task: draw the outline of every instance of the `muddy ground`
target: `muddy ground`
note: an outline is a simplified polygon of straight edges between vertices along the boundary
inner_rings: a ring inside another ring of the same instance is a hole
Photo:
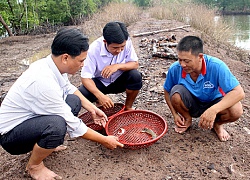
[[[216,44],[213,39],[202,34],[191,27],[188,28],[146,36],[148,38],[154,38],[158,39],[162,36],[166,37],[174,34],[177,42],[183,37],[187,35],[197,35],[203,38],[205,45],[205,53],[218,57],[225,61],[235,75],[239,80],[246,94],[246,98],[242,102],[244,106],[244,114],[237,122],[226,125],[225,127],[232,136],[230,140],[226,142],[220,142],[214,132],[207,130],[203,130],[197,126],[199,119],[195,119],[191,128],[185,133],[181,135],[174,132],[173,119],[164,99],[162,86],[164,81],[164,73],[175,60],[172,59],[152,57],[147,47],[140,47],[142,37],[132,37],[134,45],[139,57],[140,66],[139,70],[142,72],[144,82],[143,87],[134,105],[139,109],[150,110],[160,115],[167,121],[168,127],[167,134],[152,145],[146,148],[135,150],[123,149],[109,150],[96,143],[82,139],[72,140],[66,137],[65,142],[68,147],[65,151],[54,153],[45,160],[45,165],[66,179],[81,180],[93,180],[97,179],[110,180],[141,180],[148,179],[152,180],[185,179],[223,179],[234,180],[249,179],[250,175],[250,133],[246,130],[250,129],[249,117],[249,110],[250,106],[249,97],[250,89],[249,70],[249,59],[248,55],[243,55],[238,51],[228,45]],[[55,34],[45,34],[47,35],[13,37],[0,40],[0,50],[1,54],[0,65],[0,77],[1,87],[0,91],[1,95],[5,93],[22,72],[28,67],[25,63],[28,58],[32,57],[36,54],[48,50]],[[17,156],[13,156],[7,153],[0,146],[0,179],[4,180],[9,179],[31,179],[24,175],[24,170],[30,154],[26,154]],[[143,15],[141,20],[128,27],[131,36],[136,33],[144,32],[176,27],[184,25],[183,23],[167,20],[146,19]],[[111,95],[115,102],[120,102],[124,103],[124,94],[118,95]],[[71,77],[71,81],[77,86],[80,84],[80,77],[78,73]]]

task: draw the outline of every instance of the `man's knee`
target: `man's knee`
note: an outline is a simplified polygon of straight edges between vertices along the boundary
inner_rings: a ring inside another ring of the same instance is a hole
[[[142,75],[139,71],[134,69],[135,70],[130,70],[128,73],[130,78],[133,79],[134,82],[141,82],[142,80]]]
[[[129,77],[127,79],[127,86],[126,88],[130,90],[140,90],[142,87],[142,77],[141,73],[137,70],[131,70],[126,73],[129,73],[125,76]]]
[[[46,149],[50,149],[55,148],[60,145],[63,144],[65,135],[67,129],[65,119],[59,116],[51,116],[50,119],[50,123],[49,121],[41,136],[41,138],[37,144],[41,147]]]
[[[87,92],[87,89],[82,85],[81,84],[78,88],[78,89],[84,96]]]
[[[97,99],[92,93],[85,88],[85,86],[81,85],[78,89],[82,94],[85,98],[86,98],[91,102],[95,102]]]
[[[243,110],[241,102],[239,102],[233,106],[234,107],[230,109],[229,114],[231,115],[229,115],[233,120],[237,120],[242,116],[243,112]]]
[[[170,98],[171,103],[174,105],[180,104],[182,100],[180,94],[178,93],[174,93]]]
[[[60,116],[51,116],[51,119],[46,128],[44,131],[44,134],[51,135],[55,135],[59,137],[60,138],[64,137],[66,133],[67,128],[66,127],[66,123],[65,119]]]
[[[73,94],[69,94],[66,99],[66,103],[71,107],[71,112],[75,115],[73,116],[78,116],[79,111],[80,112],[82,105],[81,106],[81,101],[79,97]]]

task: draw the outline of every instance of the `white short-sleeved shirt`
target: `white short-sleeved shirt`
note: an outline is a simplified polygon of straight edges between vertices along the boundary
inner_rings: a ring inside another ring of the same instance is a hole
[[[79,119],[72,114],[71,109],[65,101],[68,94],[72,94],[78,89],[69,82],[67,74],[61,74],[55,64],[50,55],[45,58],[37,61],[31,64],[29,68],[20,76],[10,89],[1,105],[0,110],[0,134],[4,134],[23,122],[28,119],[41,115],[58,115],[64,118],[67,124],[67,131],[72,138],[81,136],[85,134],[87,130],[87,126]]]
[[[81,71],[81,77],[84,78],[96,78],[98,79],[106,86],[115,81],[123,72],[122,70],[119,70],[111,75],[109,78],[104,78],[101,76],[101,72],[104,68],[105,67],[112,64],[117,64],[126,63],[132,61],[138,61],[138,58],[133,46],[130,37],[126,42],[126,44],[123,51],[120,52],[117,56],[113,56],[110,52],[108,52],[103,41],[105,39],[102,37],[100,37],[92,43],[91,44],[89,48],[86,60],[84,61],[84,65]]]

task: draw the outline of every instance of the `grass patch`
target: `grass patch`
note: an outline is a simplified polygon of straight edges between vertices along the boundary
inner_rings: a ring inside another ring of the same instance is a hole
[[[111,21],[120,21],[124,23],[128,26],[135,22],[139,20],[139,16],[141,12],[140,8],[131,3],[127,3],[123,2],[121,3],[111,3],[107,6],[101,9],[98,13],[94,14],[90,20],[85,22],[84,23],[82,27],[85,34],[89,36],[90,42],[91,42],[102,35],[102,30],[106,23],[107,23]]]
[[[190,25],[194,28],[198,30],[199,30],[206,35],[210,36],[217,41],[225,43],[228,38],[228,36],[232,35],[233,31],[233,28],[231,27],[222,20],[222,18],[216,19],[216,10],[208,8],[207,6],[199,4],[192,3],[191,1],[171,0],[167,0],[169,1],[156,1],[151,8],[148,9],[150,16],[159,19],[174,19],[185,23]]]
[[[205,39],[210,36],[218,46],[221,44],[229,44],[227,41],[229,36],[233,35],[233,27],[225,23],[222,18],[216,19],[216,10],[207,7],[203,5],[194,4],[190,1],[186,0],[154,0],[151,7],[146,8],[142,9],[131,3],[127,2],[111,3],[107,6],[103,7],[99,12],[95,14],[88,20],[83,23],[80,27],[83,31],[89,38],[90,43],[102,35],[102,30],[106,23],[112,21],[119,21],[123,22],[128,26],[140,20],[140,15],[143,13],[148,13],[150,17],[161,20],[163,19],[176,20],[191,25],[195,29],[201,31],[201,39]],[[50,50],[44,50],[37,53],[28,59],[32,62],[48,54]]]
[[[49,49],[46,49],[42,50],[36,53],[32,56],[27,59],[29,61],[27,63],[31,64],[31,63],[35,62],[35,61],[45,57],[49,55],[51,52],[51,50]]]

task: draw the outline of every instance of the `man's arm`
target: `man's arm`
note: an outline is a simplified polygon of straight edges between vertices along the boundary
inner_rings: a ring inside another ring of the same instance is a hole
[[[91,78],[81,78],[82,84],[98,99],[100,104],[104,106],[104,108],[110,108],[114,106],[114,104],[112,100],[106,95],[101,92],[96,86],[94,82]],[[105,78],[109,78],[112,74],[118,70],[129,71],[127,70],[137,69],[139,65],[138,66],[138,61],[134,61],[133,63],[131,60],[131,62],[116,64],[110,65],[105,67],[102,71],[101,75]]]
[[[94,82],[91,78],[81,78],[82,83],[84,87],[86,87],[93,95],[94,93],[94,96],[98,99],[104,96],[105,96],[96,86]]]
[[[106,95],[101,92],[96,86],[94,82],[91,78],[81,78],[81,79],[83,86],[84,86],[97,98],[99,102],[98,103],[102,105],[105,108],[109,108],[114,107],[114,102]]]
[[[239,85],[234,88],[234,89],[229,92],[223,97],[221,101],[211,107],[215,112],[216,114],[234,105],[240,101],[245,97],[245,94],[242,87],[240,86],[242,85]]]
[[[113,64],[105,67],[102,71],[101,74],[104,78],[108,78],[114,73],[119,70],[126,71],[134,69],[138,69],[139,65],[138,61],[129,61],[131,62],[117,64]]]
[[[81,136],[82,138],[97,142],[110,149],[114,149],[118,147],[123,147],[124,145],[119,142],[118,141],[118,137],[114,136],[104,136],[101,134],[95,131],[90,128],[88,128],[87,132],[82,136]]]
[[[91,112],[95,110],[97,107],[86,98],[82,95],[80,91],[78,89],[73,93],[76,95],[80,98],[82,106],[82,107]]]
[[[114,64],[114,65],[119,67],[117,69],[121,70],[126,71],[134,69],[138,69],[139,65],[138,61],[132,61],[122,64]]]
[[[106,114],[98,108],[96,106],[83,96],[79,90],[77,90],[73,93],[76,95],[80,98],[83,109],[84,108],[90,112],[92,116],[95,123],[101,126],[105,127],[106,123],[108,120]]]
[[[118,137],[112,136],[104,136],[101,134],[95,131],[90,128],[88,128],[86,133],[80,137],[82,137],[82,138],[97,142],[110,149],[114,149],[118,147],[122,147],[125,146],[118,141]],[[99,109],[87,99],[83,96],[79,90],[76,90],[74,94],[78,96],[80,98],[82,105],[86,110],[90,111],[92,115],[94,114],[102,118],[102,120],[104,119],[106,120],[101,123],[103,124],[98,124],[104,126],[106,125],[102,123],[105,122],[106,124],[107,118],[107,117],[104,112]],[[94,120],[95,122],[95,119]]]
[[[205,129],[206,128],[210,129],[213,128],[215,120],[217,114],[235,105],[241,101],[245,96],[245,94],[241,86],[239,85],[229,92],[223,97],[221,101],[215,104],[206,110],[200,117],[199,126]]]
[[[185,128],[186,126],[184,124],[183,117],[182,117],[177,113],[172,104],[170,100],[169,94],[164,88],[164,96],[167,104],[173,116],[175,124],[179,127],[181,127]]]
[[[164,88],[164,96],[167,104],[173,116],[174,117],[178,115],[174,108],[173,108],[172,104],[170,100],[169,94]]]

